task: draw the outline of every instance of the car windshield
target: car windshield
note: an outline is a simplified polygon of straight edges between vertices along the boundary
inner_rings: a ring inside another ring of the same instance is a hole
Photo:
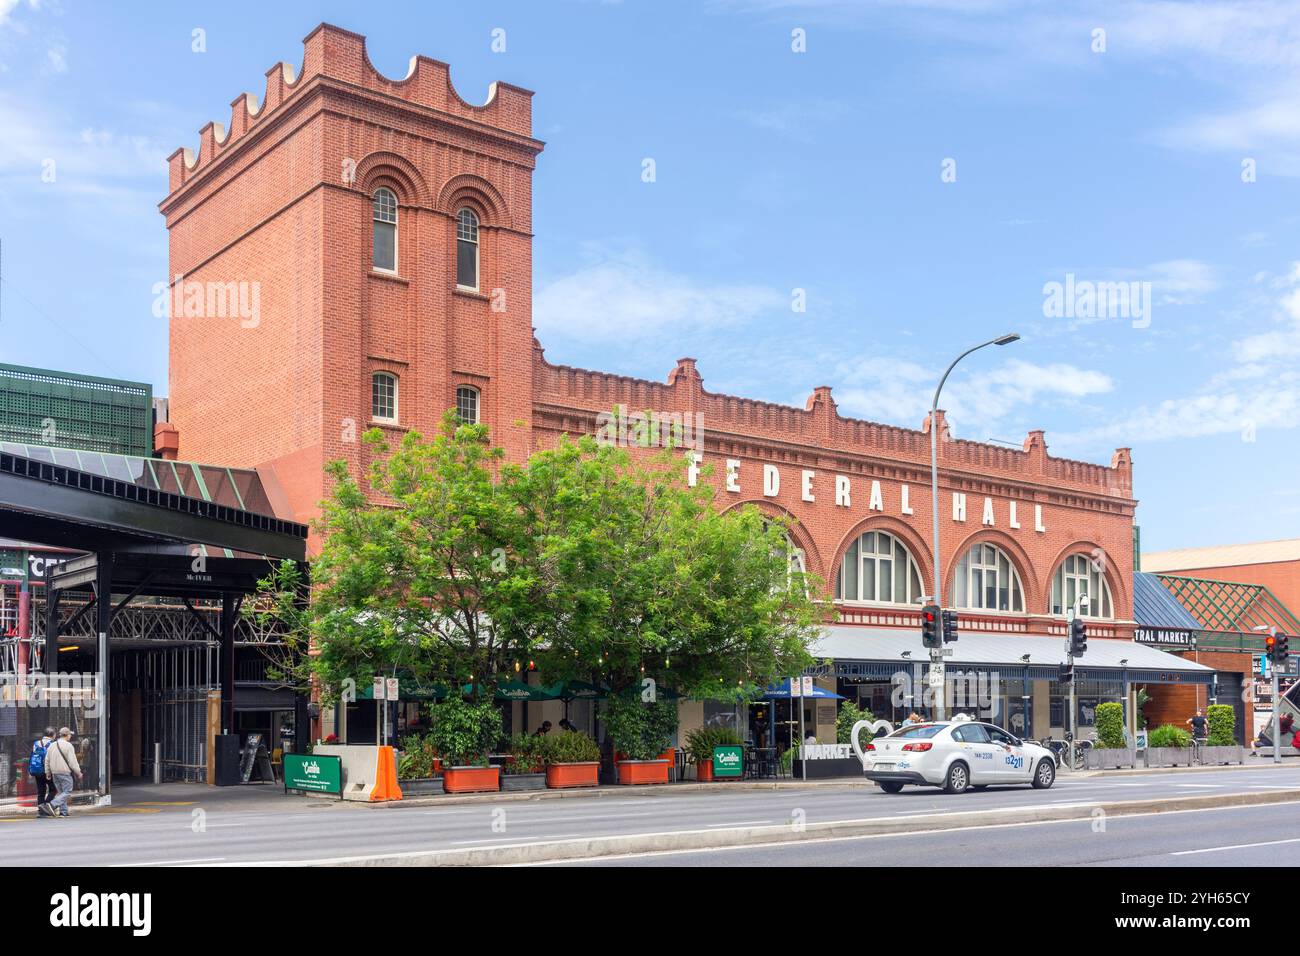
[[[914,725],[897,731],[889,736],[903,739],[905,737],[914,738],[929,738],[935,736],[947,726],[946,724],[926,724],[922,725]]]

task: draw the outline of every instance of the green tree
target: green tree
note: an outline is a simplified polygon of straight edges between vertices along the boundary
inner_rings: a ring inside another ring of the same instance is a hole
[[[836,722],[836,734],[837,742],[843,744],[852,744],[852,728],[858,722],[863,720],[874,723],[875,717],[869,710],[860,708],[852,700],[846,700],[841,703]],[[859,743],[863,745],[872,740],[875,735],[867,728],[859,737]]]
[[[317,677],[326,700],[334,700],[350,679],[362,687],[374,674],[403,672],[416,678],[473,684],[472,694],[490,697],[498,679],[533,648],[536,636],[527,628],[539,618],[516,610],[527,607],[531,576],[527,566],[512,558],[511,549],[520,539],[522,517],[497,480],[502,451],[489,445],[486,426],[458,424],[449,412],[438,435],[427,441],[417,432],[408,432],[396,449],[390,449],[377,429],[362,436],[374,455],[365,488],[340,460],[326,466],[334,485],[315,527],[323,539],[320,552],[312,563],[312,601],[305,613],[292,602],[302,583],[292,565],[282,565],[264,581],[259,601],[248,612],[255,617],[278,619],[284,625],[292,658]],[[303,653],[310,638],[312,654]]]
[[[787,522],[766,516],[751,506],[722,513],[715,508],[712,488],[705,482],[689,487],[684,457],[672,451],[635,459],[623,450],[581,437],[535,455],[525,468],[506,468],[503,484],[524,514],[528,532],[520,542],[521,560],[529,569],[528,606],[515,608],[521,631],[545,635],[544,669],[549,676],[603,681],[616,693],[642,688],[646,678],[695,696],[734,697],[738,687],[761,685],[803,669],[811,661],[807,649],[824,614],[808,594],[821,584],[791,567],[792,549]]]

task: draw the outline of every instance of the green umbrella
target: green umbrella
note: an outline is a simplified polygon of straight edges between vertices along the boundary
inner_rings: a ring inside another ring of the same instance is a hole
[[[604,699],[609,695],[607,689],[584,681],[570,680],[557,685],[559,698],[568,701],[579,699],[589,700]]]

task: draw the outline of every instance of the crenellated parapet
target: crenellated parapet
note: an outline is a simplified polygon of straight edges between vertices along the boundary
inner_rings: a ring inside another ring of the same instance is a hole
[[[702,413],[705,432],[812,446],[831,451],[885,458],[928,466],[930,453],[929,415],[918,430],[840,416],[829,386],[816,387],[802,408],[706,391],[694,359],[680,359],[664,383],[547,362],[540,344],[534,337],[534,381],[536,401],[547,406],[585,407],[595,414],[620,405],[634,411]],[[943,469],[1018,480],[1127,499],[1132,497],[1132,465],[1129,449],[1117,449],[1110,466],[1049,456],[1043,431],[1030,431],[1021,448],[952,438],[943,410],[937,412],[940,463]]]
[[[448,64],[419,54],[410,59],[407,74],[399,80],[384,76],[371,64],[364,36],[323,22],[305,38],[301,67],[282,61],[267,71],[264,93],[260,102],[253,93],[243,93],[233,101],[229,124],[212,121],[201,129],[198,149],[178,148],[169,158],[169,193],[174,193],[254,130],[272,121],[286,103],[305,95],[306,91],[325,82],[341,89],[392,98],[451,117],[527,139],[532,136],[531,91],[498,81],[490,86],[486,102],[477,106],[468,102],[454,89]]]

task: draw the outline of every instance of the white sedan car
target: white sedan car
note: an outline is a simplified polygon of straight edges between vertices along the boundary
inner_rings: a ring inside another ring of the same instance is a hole
[[[1051,751],[1034,743],[1023,741],[997,726],[972,720],[955,719],[950,722],[932,722],[911,725],[872,740],[865,748],[864,774],[867,779],[876,782],[886,793],[897,793],[907,784],[942,787],[949,794],[993,785],[1031,784],[1034,788],[1045,789],[1053,785],[1056,773],[1056,757]]]

